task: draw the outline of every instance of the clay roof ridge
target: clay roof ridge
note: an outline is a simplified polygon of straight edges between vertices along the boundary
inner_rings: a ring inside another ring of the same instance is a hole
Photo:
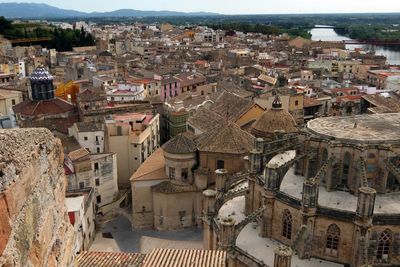
[[[41,101],[38,101],[35,106],[32,110],[33,111],[29,114],[31,115],[35,114],[35,112],[38,107],[41,103]]]
[[[139,178],[158,171],[161,169],[164,169],[164,166],[162,166],[156,169],[154,169],[145,173],[144,173],[139,176],[135,177],[136,178],[131,180],[138,180]]]

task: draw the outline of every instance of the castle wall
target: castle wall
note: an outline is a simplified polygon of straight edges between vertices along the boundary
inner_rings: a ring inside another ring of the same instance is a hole
[[[43,129],[20,129],[16,130],[0,130],[0,266],[72,266],[74,257],[72,251],[75,237],[66,212],[65,201],[65,192],[66,180],[63,167],[63,155],[61,142],[53,137],[50,131]]]

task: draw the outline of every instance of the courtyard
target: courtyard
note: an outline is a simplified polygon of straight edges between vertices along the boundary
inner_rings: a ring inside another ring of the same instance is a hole
[[[202,249],[202,244],[203,232],[201,228],[191,228],[174,231],[139,230],[132,230],[130,220],[122,214],[120,214],[115,217],[103,223],[97,233],[94,241],[90,248],[91,251],[114,252],[146,253],[150,251],[154,248],[162,248],[164,247],[182,249]]]

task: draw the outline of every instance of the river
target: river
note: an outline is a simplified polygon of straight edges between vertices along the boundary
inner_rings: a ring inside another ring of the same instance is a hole
[[[346,48],[352,50],[356,48],[362,48],[367,51],[374,50],[377,55],[384,55],[387,59],[387,63],[393,65],[400,65],[400,51],[388,48],[389,47],[370,45],[346,45]],[[347,37],[339,35],[331,28],[313,28],[310,32],[312,36],[312,40],[317,41],[321,40],[322,41],[335,41],[352,40]],[[316,27],[322,27],[325,25],[316,25]]]

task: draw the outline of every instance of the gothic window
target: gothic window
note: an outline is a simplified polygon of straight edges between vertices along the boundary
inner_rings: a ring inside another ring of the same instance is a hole
[[[389,256],[390,247],[391,243],[391,235],[390,230],[387,229],[381,233],[378,239],[378,245],[376,258],[379,259],[383,260],[387,260]]]
[[[349,152],[346,152],[343,159],[343,164],[342,175],[341,184],[343,185],[347,185],[348,175],[349,177],[350,168],[351,156]]]
[[[369,154],[367,159],[366,162],[366,167],[368,183],[369,186],[372,187],[374,186],[374,182],[376,181],[378,166],[378,159],[376,155],[371,153],[372,154]]]
[[[288,239],[291,239],[292,227],[292,216],[289,210],[285,210],[283,213],[283,219],[282,232],[282,236]]]
[[[367,162],[367,166],[366,166],[368,174],[369,173],[375,173],[377,165],[376,167],[376,164],[377,160],[375,155],[373,154],[369,154],[368,157]]]
[[[333,224],[329,226],[327,231],[326,240],[325,251],[327,255],[329,255],[337,257],[338,256],[338,252],[340,236],[340,230],[338,226],[334,224]]]

